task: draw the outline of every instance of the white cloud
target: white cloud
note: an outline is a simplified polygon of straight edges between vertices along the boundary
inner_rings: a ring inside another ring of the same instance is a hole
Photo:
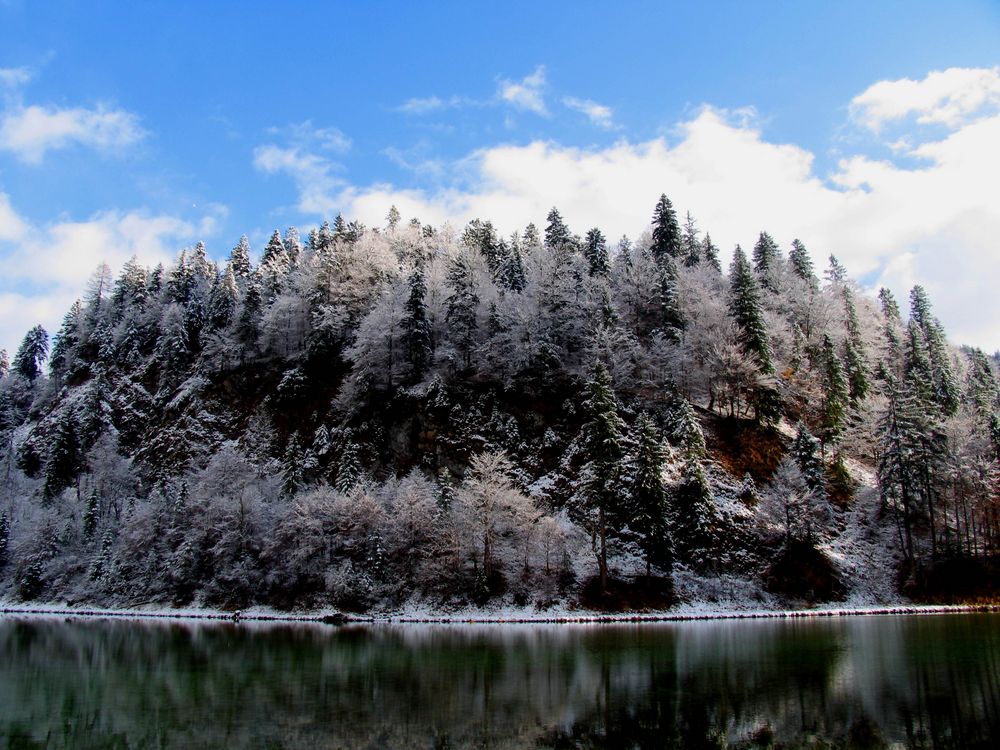
[[[0,88],[16,88],[29,82],[32,77],[31,71],[25,67],[17,68],[0,68]]]
[[[538,66],[534,72],[517,82],[501,79],[499,83],[497,94],[499,99],[510,104],[519,109],[530,111],[544,116],[548,114],[544,99],[543,91],[546,82],[544,66]]]
[[[214,230],[216,220],[226,212],[222,206],[210,206],[205,216],[197,221],[187,221],[173,216],[148,214],[140,211],[125,212],[109,211],[101,212],[84,221],[64,221],[37,227],[13,211],[6,195],[0,194],[0,347],[14,348],[30,327],[40,322],[51,334],[55,332],[70,304],[80,296],[88,279],[99,264],[104,261],[116,272],[133,254],[147,264],[170,263],[181,248],[207,236],[204,230]]]
[[[877,133],[887,124],[916,115],[917,122],[923,124],[939,124],[954,128],[964,124],[977,114],[995,112],[1000,105],[1000,67],[987,68],[951,68],[941,71],[933,71],[920,81],[905,78],[891,81],[879,81],[854,98],[850,104],[850,112],[853,119]]]
[[[282,128],[274,127],[268,129],[268,134],[284,136],[290,143],[301,148],[314,148],[340,153],[347,153],[351,148],[352,140],[336,127],[315,127],[310,119],[299,123],[292,124]]]
[[[445,108],[447,106],[445,101],[436,96],[422,98],[411,98],[398,107],[399,111],[409,114],[423,114]]]
[[[144,134],[135,115],[124,110],[110,109],[100,105],[96,109],[76,108],[59,109],[32,105],[13,107],[0,115],[0,149],[12,152],[24,162],[35,164],[42,162],[47,151],[66,147],[75,143],[108,152],[130,146],[141,140]]]
[[[258,170],[270,174],[284,173],[290,176],[296,184],[299,194],[298,209],[305,213],[324,214],[332,212],[335,208],[335,203],[330,196],[331,191],[343,185],[343,181],[333,176],[336,165],[326,157],[304,150],[297,146],[284,147],[273,144],[266,144],[255,148],[253,155],[253,164]]]
[[[561,102],[568,108],[586,115],[593,124],[604,129],[612,129],[616,126],[613,121],[613,111],[610,107],[598,103],[589,99],[581,99],[573,97],[564,97]]]

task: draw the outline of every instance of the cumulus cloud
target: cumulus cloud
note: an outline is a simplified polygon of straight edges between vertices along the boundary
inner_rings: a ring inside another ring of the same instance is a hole
[[[116,271],[133,255],[148,264],[172,262],[180,248],[205,237],[204,230],[214,230],[217,218],[226,210],[213,205],[201,220],[189,221],[171,216],[150,214],[138,211],[127,212],[111,211],[100,212],[83,221],[66,221],[36,226],[15,212],[6,195],[0,193],[0,347],[13,348],[31,326],[40,323],[52,334],[73,301],[79,297],[94,269],[103,261]]]
[[[529,75],[519,81],[513,81],[501,79],[498,86],[497,95],[500,100],[522,110],[530,111],[543,116],[547,116],[548,112],[545,104],[543,92],[546,83],[545,72],[545,67],[540,65]]]
[[[42,163],[47,151],[64,148],[74,143],[109,152],[128,147],[142,139],[145,134],[134,114],[118,109],[109,109],[100,104],[96,109],[76,108],[59,109],[32,105],[12,108],[0,115],[0,149],[12,152],[22,161],[32,164]]]
[[[985,112],[994,112],[1000,105],[1000,67],[986,68],[953,68],[932,72],[920,81],[907,78],[877,82],[853,99],[850,104],[850,112],[853,119],[874,132],[880,132],[885,125],[915,115],[918,123],[942,125],[953,128],[968,122],[970,118]]]
[[[611,108],[589,99],[581,99],[573,97],[564,97],[561,102],[568,108],[586,115],[593,124],[604,129],[612,129],[616,126],[613,121],[613,112]]]

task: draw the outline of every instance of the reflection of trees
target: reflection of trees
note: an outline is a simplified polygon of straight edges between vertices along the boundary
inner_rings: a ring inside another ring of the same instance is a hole
[[[0,739],[13,746],[28,738],[48,747],[112,746],[315,747],[549,746],[556,747],[709,747],[775,745],[881,746],[883,740],[914,748],[995,746],[1000,732],[1000,640],[995,617],[881,618],[802,622],[732,622],[630,627],[420,627],[332,628],[0,620]]]

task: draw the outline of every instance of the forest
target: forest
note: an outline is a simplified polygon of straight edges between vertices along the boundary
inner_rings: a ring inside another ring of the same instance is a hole
[[[116,272],[102,264],[52,337],[39,325],[28,331],[14,355],[0,354],[0,599],[78,604],[337,609],[360,612],[506,606],[528,609],[662,610],[684,601],[769,608],[829,601],[972,601],[990,597],[1000,576],[1000,358],[949,342],[924,288],[915,285],[906,300],[860,288],[833,254],[817,264],[799,239],[783,250],[766,230],[733,250],[730,264],[695,219],[660,196],[647,229],[635,238],[608,239],[597,227],[576,234],[554,207],[543,222],[503,236],[488,219],[434,228],[391,210],[380,228],[336,218],[301,237],[295,227],[275,232],[258,255],[243,236],[223,262],[214,262],[200,242],[167,267],[128,262]]]

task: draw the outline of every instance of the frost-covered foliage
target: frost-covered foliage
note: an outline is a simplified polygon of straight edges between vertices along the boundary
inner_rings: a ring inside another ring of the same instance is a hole
[[[0,594],[27,599],[297,606],[386,607],[417,598],[444,604],[505,598],[519,604],[571,601],[591,577],[604,589],[628,576],[736,577],[761,582],[774,555],[793,541],[844,559],[845,539],[874,539],[913,581],[926,562],[952,556],[991,558],[1000,544],[1000,391],[997,356],[951,347],[922,287],[914,288],[907,320],[888,291],[870,301],[833,257],[821,282],[805,244],[793,241],[787,258],[771,235],[761,231],[750,258],[738,247],[727,276],[712,242],[688,213],[681,228],[672,202],[662,195],[642,236],[610,242],[596,226],[578,237],[553,208],[541,231],[533,225],[503,237],[489,221],[474,220],[463,231],[406,221],[393,209],[383,229],[338,219],[312,230],[304,244],[294,228],[272,234],[257,262],[246,236],[218,263],[198,244],[165,269],[128,261],[116,277],[102,264],[53,337],[36,325],[11,358],[0,351]],[[849,560],[843,571],[863,579]],[[879,499],[859,507],[856,496]]]

